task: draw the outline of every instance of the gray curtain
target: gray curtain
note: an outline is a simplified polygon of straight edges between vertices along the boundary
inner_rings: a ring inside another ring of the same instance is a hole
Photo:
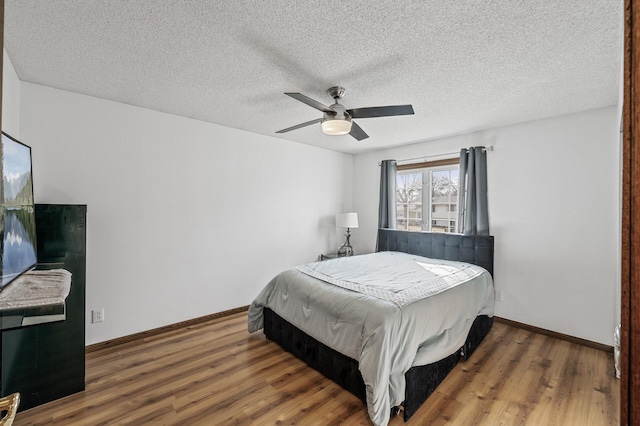
[[[396,176],[397,166],[395,160],[385,160],[381,162],[380,187],[379,212],[378,228],[385,228],[396,229]]]
[[[467,235],[489,235],[488,207],[487,198],[487,172],[486,153],[484,147],[472,147],[468,149],[462,149],[460,155],[459,182],[458,207],[458,232]]]

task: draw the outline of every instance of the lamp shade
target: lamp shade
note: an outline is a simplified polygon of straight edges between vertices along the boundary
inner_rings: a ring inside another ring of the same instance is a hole
[[[321,127],[323,132],[328,135],[344,135],[349,133],[351,129],[351,121],[341,120],[335,119],[331,119],[322,121]]]
[[[342,106],[338,104],[335,104],[331,106],[336,109],[334,113],[329,113],[325,112],[322,119],[321,126],[323,133],[330,135],[344,135],[350,132],[352,124],[350,115],[346,112]]]
[[[358,218],[357,213],[353,212],[347,213],[336,214],[336,227],[343,228],[358,228]]]

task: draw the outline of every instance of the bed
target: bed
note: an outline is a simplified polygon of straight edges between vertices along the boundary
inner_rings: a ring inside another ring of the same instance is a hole
[[[272,280],[255,299],[249,309],[248,328],[252,332],[263,328],[266,336],[363,400],[374,425],[385,425],[401,406],[404,412],[404,421],[408,420],[459,361],[470,356],[491,328],[493,313],[493,237],[403,231],[380,229],[378,233],[378,253],[313,263],[284,271]],[[433,277],[416,285],[414,281],[424,273]],[[453,276],[460,279],[448,289],[438,285],[454,281]],[[375,278],[376,283],[372,290],[366,285]],[[396,271],[405,271],[406,265],[413,269],[407,273]],[[374,270],[374,275],[367,275],[369,270]],[[421,297],[430,292],[430,297]]]

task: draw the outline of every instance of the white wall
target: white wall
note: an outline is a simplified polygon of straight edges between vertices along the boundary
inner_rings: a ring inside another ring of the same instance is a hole
[[[495,236],[495,290],[504,292],[504,301],[496,303],[496,315],[505,318],[608,345],[613,345],[613,330],[617,321],[615,312],[619,257],[619,169],[619,125],[616,106],[592,111],[500,128],[356,156],[354,178],[354,206],[360,217],[359,237],[354,239],[355,249],[361,252],[374,251],[377,222],[379,171],[378,161],[385,159],[403,159],[458,151],[461,147],[494,145],[495,151],[488,153],[488,183],[491,233]]]
[[[352,206],[353,156],[331,151],[28,83],[21,83],[21,140],[32,146],[34,167],[34,188],[36,203],[80,203],[88,205],[87,268],[87,344],[94,343],[249,304],[266,283],[278,272],[291,266],[316,260],[318,254],[332,250],[340,243],[333,218],[337,212],[349,210]],[[106,322],[90,324],[90,311],[105,307]]]
[[[3,69],[2,92],[2,130],[11,136],[19,140],[20,138],[19,132],[20,118],[20,91],[21,83],[9,58],[5,50],[3,48]]]

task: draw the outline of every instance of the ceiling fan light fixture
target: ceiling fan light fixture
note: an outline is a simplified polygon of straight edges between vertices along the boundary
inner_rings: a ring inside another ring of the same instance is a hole
[[[351,122],[351,118],[348,114],[344,114],[344,116],[338,117],[334,114],[325,114],[321,124],[322,130],[324,134],[331,135],[343,135],[348,134],[351,130],[352,123]]]
[[[300,93],[294,92],[285,92],[286,95],[324,113],[323,117],[283,129],[275,132],[279,134],[288,132],[321,122],[321,129],[324,134],[331,135],[344,135],[348,134],[359,141],[366,139],[369,137],[361,127],[356,122],[352,123],[352,118],[359,119],[366,118],[410,115],[414,114],[413,108],[411,104],[359,108],[347,110],[340,102],[345,92],[344,88],[340,86],[335,86],[328,89],[327,92],[334,100],[334,104],[330,106],[325,105]]]

